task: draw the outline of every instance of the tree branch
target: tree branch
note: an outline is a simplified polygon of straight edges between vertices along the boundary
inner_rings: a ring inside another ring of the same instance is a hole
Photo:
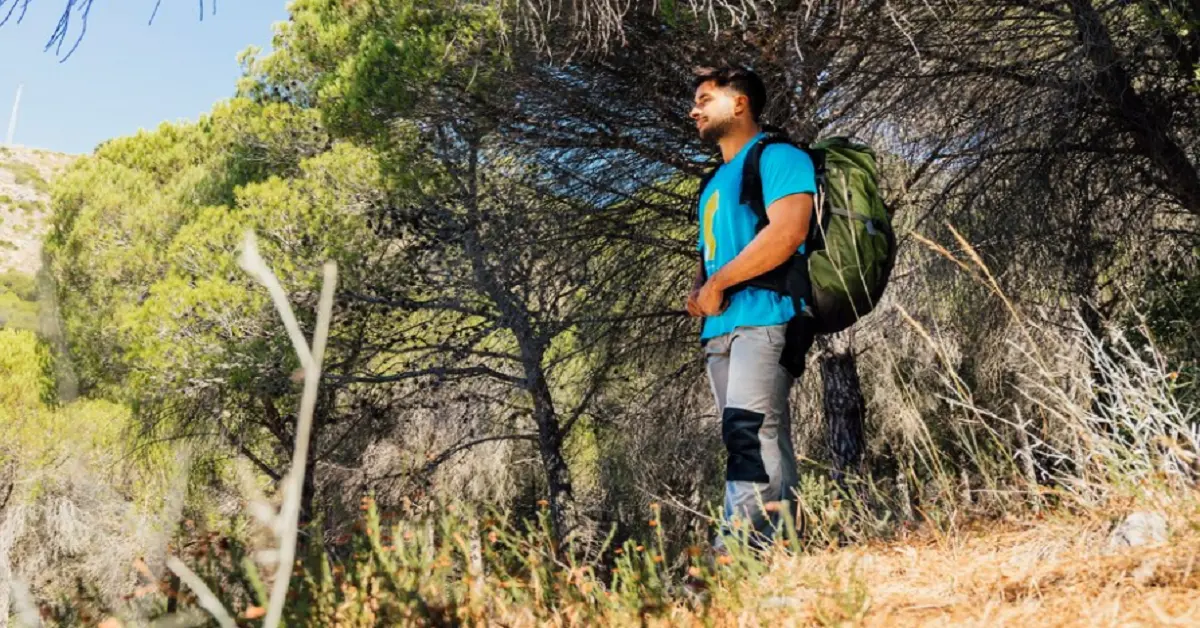
[[[391,383],[426,377],[452,378],[490,377],[509,384],[520,386],[524,385],[525,379],[506,374],[484,366],[472,366],[474,367],[454,368],[436,367],[389,375],[369,376],[338,376],[330,377],[329,380],[338,383]]]
[[[538,442],[538,434],[511,434],[509,435],[499,435],[479,438],[456,445],[438,455],[424,465],[417,472],[400,472],[372,478],[375,481],[395,479],[415,473],[426,476],[431,473],[439,466],[458,453],[475,446],[491,442],[510,440],[525,440]]]

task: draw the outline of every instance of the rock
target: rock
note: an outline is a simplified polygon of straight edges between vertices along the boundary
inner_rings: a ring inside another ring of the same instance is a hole
[[[759,608],[764,609],[795,608],[803,607],[803,601],[799,599],[791,597],[770,597],[762,600],[759,604]]]
[[[1144,561],[1129,574],[1136,585],[1140,587],[1147,586],[1155,578],[1160,561],[1152,558]]]
[[[1108,545],[1110,549],[1116,549],[1159,544],[1167,542],[1167,520],[1161,513],[1144,511],[1139,511],[1128,515],[1112,532],[1109,537]]]

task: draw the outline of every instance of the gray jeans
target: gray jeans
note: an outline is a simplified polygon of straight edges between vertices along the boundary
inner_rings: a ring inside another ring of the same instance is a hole
[[[779,514],[789,506],[794,514],[794,493],[797,483],[796,460],[792,443],[788,394],[794,378],[778,363],[785,341],[785,325],[758,327],[738,327],[731,333],[708,340],[705,347],[708,374],[722,423],[722,436],[728,454],[723,523],[714,546],[721,547],[736,518],[751,526],[756,540],[771,537],[779,523]]]

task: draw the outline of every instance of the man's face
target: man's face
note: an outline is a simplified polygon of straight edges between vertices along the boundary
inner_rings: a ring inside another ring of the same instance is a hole
[[[705,141],[718,141],[732,128],[736,117],[744,112],[747,106],[746,97],[730,89],[718,87],[714,81],[708,81],[698,87],[695,94],[694,106],[689,115],[695,121],[700,138]]]

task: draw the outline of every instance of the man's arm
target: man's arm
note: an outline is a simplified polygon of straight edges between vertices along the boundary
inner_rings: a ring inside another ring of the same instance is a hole
[[[702,314],[711,316],[719,313],[722,304],[724,291],[744,281],[761,275],[779,266],[795,253],[807,237],[813,204],[813,195],[806,193],[790,194],[770,204],[767,210],[769,222],[756,236],[734,259],[724,266],[703,285],[697,298]]]

